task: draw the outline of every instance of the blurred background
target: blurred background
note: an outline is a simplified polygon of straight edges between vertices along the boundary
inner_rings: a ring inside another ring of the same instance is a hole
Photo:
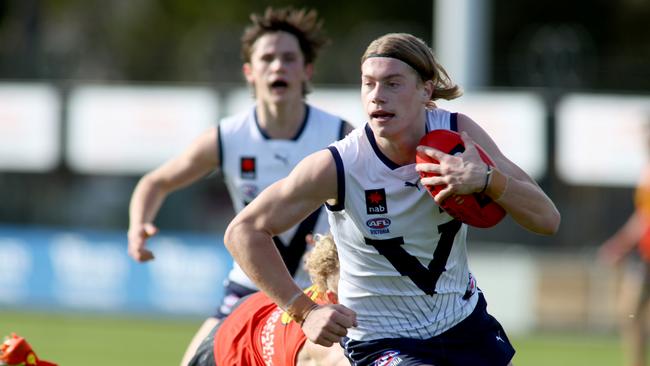
[[[365,122],[358,94],[359,59],[370,40],[389,32],[411,32],[431,45],[452,78],[465,89],[465,96],[439,106],[468,114],[488,131],[506,154],[534,177],[555,202],[563,216],[559,234],[547,238],[527,232],[509,218],[490,230],[471,229],[470,260],[490,303],[490,309],[525,348],[538,334],[595,334],[608,340],[606,348],[596,341],[594,349],[609,348],[614,356],[598,356],[603,365],[620,364],[616,334],[616,307],[619,272],[596,261],[596,248],[622,225],[633,210],[634,186],[647,157],[645,128],[650,118],[650,2],[642,0],[593,1],[417,0],[358,2],[347,1],[161,0],[0,0],[0,333],[21,332],[52,346],[52,336],[75,320],[61,320],[53,330],[45,330],[44,319],[82,313],[96,328],[96,317],[152,319],[153,331],[139,338],[165,334],[157,328],[164,321],[176,321],[168,364],[175,364],[202,317],[211,312],[221,296],[221,282],[232,264],[221,239],[234,210],[218,173],[168,197],[156,221],[162,233],[150,244],[158,259],[142,266],[127,258],[128,201],[140,176],[182,150],[203,130],[253,101],[242,77],[239,38],[251,12],[261,13],[267,5],[316,8],[325,21],[325,28],[332,41],[316,62],[313,93],[306,100],[340,115],[358,127]],[[58,346],[45,349],[59,357],[71,357]],[[548,352],[528,350],[539,362]],[[566,365],[598,364],[567,361]],[[534,365],[534,361],[521,361],[517,364]]]

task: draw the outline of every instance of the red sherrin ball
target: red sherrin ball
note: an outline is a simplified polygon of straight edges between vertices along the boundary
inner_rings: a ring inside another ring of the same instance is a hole
[[[502,220],[506,213],[504,209],[485,194],[475,193],[467,195],[458,195],[449,197],[442,202],[441,207],[451,216],[469,225],[481,228],[486,228],[494,226]],[[448,130],[439,129],[431,131],[420,140],[419,145],[429,146],[451,155],[463,153],[465,149],[463,142],[459,133]],[[476,147],[482,160],[490,166],[494,166],[493,161],[481,147],[476,144]],[[438,161],[428,156],[416,154],[416,163],[438,163]],[[431,195],[433,197],[445,187],[445,185],[438,185],[434,186],[425,186]],[[439,174],[431,173],[419,172],[422,178]]]

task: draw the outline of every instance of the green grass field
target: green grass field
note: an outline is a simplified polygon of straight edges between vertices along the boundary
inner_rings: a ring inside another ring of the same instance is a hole
[[[115,366],[178,365],[185,347],[202,321],[201,319],[178,319],[119,317],[111,316],[29,313],[0,310],[0,335],[4,336],[13,331],[25,337],[36,350],[39,357],[56,362],[61,366]],[[512,340],[517,351],[514,361],[515,366],[614,366],[623,365],[623,358],[618,339],[615,335],[555,334],[541,334]]]

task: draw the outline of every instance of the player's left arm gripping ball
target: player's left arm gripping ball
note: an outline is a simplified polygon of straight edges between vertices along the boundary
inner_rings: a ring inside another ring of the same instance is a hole
[[[440,207],[453,217],[469,225],[481,228],[486,228],[494,226],[502,220],[506,213],[504,209],[483,192],[481,191],[463,195],[453,195],[445,199],[440,203]],[[432,147],[448,155],[462,154],[465,150],[465,143],[459,134],[451,130],[432,130],[421,139],[419,145]],[[438,160],[426,154],[418,153],[416,157],[416,163],[420,164],[425,163],[439,164]],[[494,168],[494,162],[476,142],[474,145],[482,161]],[[425,185],[433,198],[441,191],[446,188],[446,184]],[[421,178],[440,176],[439,172],[420,171]]]

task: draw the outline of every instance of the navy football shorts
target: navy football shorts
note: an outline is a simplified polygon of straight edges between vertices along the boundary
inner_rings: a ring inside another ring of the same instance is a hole
[[[514,355],[515,351],[500,323],[486,311],[487,304],[483,294],[479,292],[479,300],[473,312],[457,325],[437,336],[425,340],[404,338],[390,338],[367,341],[355,341],[346,337],[341,342],[347,357],[351,360],[353,365],[384,366],[412,366],[424,364],[439,366],[506,366]]]

